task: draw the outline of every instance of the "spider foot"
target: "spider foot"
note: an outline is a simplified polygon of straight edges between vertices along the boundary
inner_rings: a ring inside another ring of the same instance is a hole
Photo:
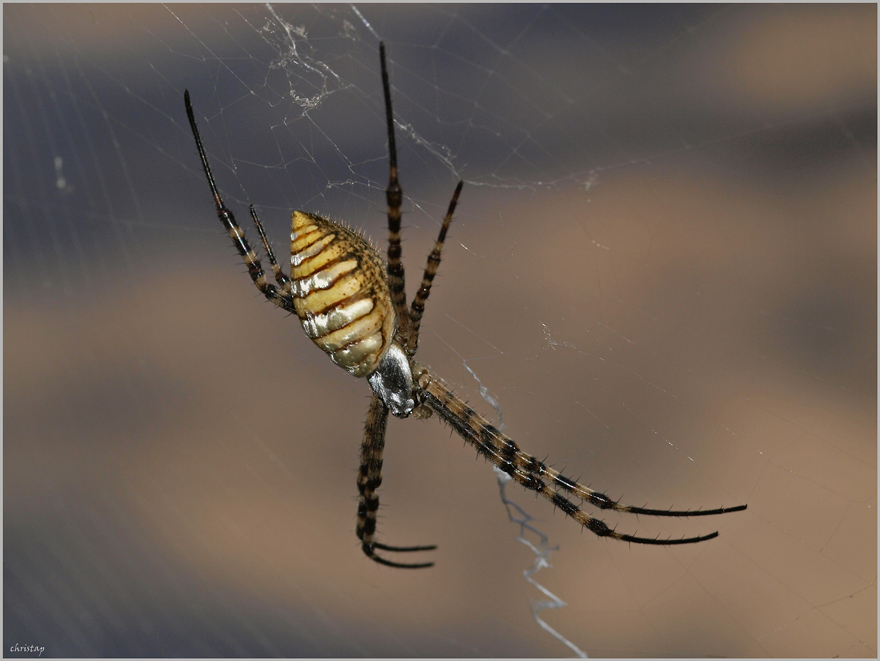
[[[699,543],[718,537],[718,531],[704,535],[674,539],[658,537],[654,538],[640,537],[633,535],[623,533],[619,533],[599,519],[591,519],[586,523],[586,527],[592,532],[601,537],[610,537],[622,541],[633,543],[649,545],[658,545],[667,546]]]
[[[373,547],[378,549],[396,552],[408,552],[432,550],[436,550],[438,546],[434,545],[419,546],[407,547],[398,547],[386,545],[380,543],[374,542]]]
[[[369,544],[363,542],[362,547],[363,552],[371,559],[376,562],[390,567],[416,569],[421,568],[427,568],[433,566],[434,562],[420,563],[400,563],[388,560],[376,554],[374,549],[379,549],[394,552],[411,552],[433,550],[437,549],[437,545],[406,547],[397,547],[376,543]]]
[[[640,507],[626,506],[613,507],[613,509],[630,513],[662,517],[685,517],[710,516],[746,510],[747,505],[741,505],[730,507],[724,507],[712,509],[678,510],[668,510],[644,508]]]

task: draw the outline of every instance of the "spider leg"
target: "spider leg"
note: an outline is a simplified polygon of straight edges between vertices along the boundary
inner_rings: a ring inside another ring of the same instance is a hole
[[[389,78],[387,69],[384,42],[380,42],[380,62],[386,113],[389,155],[389,182],[386,192],[389,238],[387,271],[389,288],[397,317],[399,333],[404,345],[408,344],[411,325],[406,303],[404,266],[401,258],[402,252],[400,235],[403,192],[398,180],[398,173],[396,147]]]
[[[273,272],[276,281],[281,287],[285,295],[292,296],[292,286],[288,275],[282,269],[277,262],[267,236],[255,210],[254,206],[250,205],[249,210],[257,230],[259,234],[265,251]]]
[[[595,534],[640,544],[669,545],[697,543],[716,537],[719,533],[676,539],[645,538],[616,532],[600,520],[587,514],[558,490],[562,489],[602,509],[657,516],[703,516],[745,510],[746,505],[708,510],[658,510],[621,505],[607,496],[579,484],[519,449],[516,443],[501,432],[450,391],[444,383],[419,365],[422,372],[418,379],[425,405],[435,412],[461,436],[501,470],[515,479],[523,486],[538,493]]]
[[[278,306],[290,312],[295,312],[291,294],[279,290],[276,286],[268,283],[260,261],[255,253],[251,248],[242,229],[238,224],[232,212],[224,205],[214,180],[200,136],[196,122],[188,91],[186,90],[184,96],[185,106],[187,115],[199,155],[214,201],[218,216],[246,265],[250,276],[255,285],[268,300]]]
[[[458,200],[464,181],[459,181],[449,204],[448,209],[433,249],[429,256],[420,287],[412,303],[410,314],[412,324],[407,351],[410,356],[414,356],[417,350],[421,320],[425,309],[425,303],[429,296],[434,278],[440,265],[442,249]]]
[[[396,547],[375,542],[376,522],[379,499],[376,492],[382,481],[382,468],[385,436],[388,414],[388,409],[377,395],[373,394],[370,403],[362,446],[361,463],[357,481],[359,492],[357,534],[362,543],[362,549],[365,554],[377,563],[398,568],[424,568],[433,566],[434,562],[408,564],[390,561],[376,554],[376,549],[394,552],[411,552],[437,549],[436,546]]]

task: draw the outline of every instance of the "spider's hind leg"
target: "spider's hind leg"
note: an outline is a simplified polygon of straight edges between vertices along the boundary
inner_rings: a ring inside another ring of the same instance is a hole
[[[377,395],[373,393],[369,408],[362,447],[361,464],[357,480],[359,492],[357,534],[362,543],[362,549],[365,554],[377,563],[399,568],[424,568],[432,566],[434,562],[420,563],[399,563],[388,560],[374,553],[377,549],[393,552],[409,552],[434,550],[437,546],[396,547],[375,542],[377,512],[379,505],[379,500],[376,492],[382,481],[382,470],[385,434],[387,425],[388,409]]]
[[[380,62],[386,113],[389,155],[389,183],[386,191],[389,237],[387,268],[389,289],[398,319],[398,331],[408,355],[414,356],[417,349],[420,324],[426,301],[430,293],[432,283],[440,263],[442,247],[464,182],[459,181],[454,193],[434,248],[429,257],[420,288],[413,301],[411,310],[407,310],[405,287],[405,277],[400,236],[403,193],[398,177],[397,156],[390,86],[384,43],[380,43]]]
[[[276,281],[288,296],[292,295],[292,286],[289,277],[278,264],[275,257],[270,243],[253,205],[249,205],[249,210],[257,230],[259,234],[265,251],[273,272]]]
[[[255,286],[270,302],[290,312],[295,312],[293,304],[293,298],[289,290],[279,291],[277,287],[268,283],[259,259],[256,254],[251,248],[242,229],[238,224],[233,213],[223,202],[212,173],[200,136],[188,90],[184,94],[185,108],[200,160],[214,201],[217,214],[242,259]],[[258,229],[262,232],[258,220]]]
[[[401,223],[403,192],[398,179],[397,157],[389,78],[387,67],[384,42],[380,42],[380,63],[386,114],[389,156],[389,181],[386,193],[389,239],[387,258],[387,271],[389,290],[398,319],[398,332],[407,345],[411,325],[406,303],[404,266],[401,259],[402,253],[400,231]]]
[[[412,303],[410,312],[411,328],[407,351],[410,356],[414,356],[417,350],[421,320],[424,313],[426,301],[429,297],[433,282],[441,262],[442,250],[446,237],[463,185],[463,181],[459,181],[451,199],[435,245],[428,258],[420,287]]]

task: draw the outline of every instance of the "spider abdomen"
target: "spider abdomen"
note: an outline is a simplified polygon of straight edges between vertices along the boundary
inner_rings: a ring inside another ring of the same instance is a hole
[[[364,237],[349,229],[320,216],[295,210],[292,215],[291,246],[291,273],[294,308],[306,333],[336,364],[357,377],[366,376],[374,371],[388,349],[396,329],[396,319],[385,274],[385,265],[378,253]]]

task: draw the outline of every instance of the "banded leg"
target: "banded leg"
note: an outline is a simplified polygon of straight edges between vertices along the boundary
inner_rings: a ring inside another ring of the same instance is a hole
[[[660,510],[623,505],[601,493],[579,484],[519,449],[516,443],[501,432],[457,397],[437,378],[421,367],[422,372],[418,379],[425,405],[436,413],[460,435],[501,470],[515,479],[523,486],[538,493],[598,536],[606,536],[633,543],[661,545],[695,544],[718,536],[717,531],[706,535],[677,539],[646,538],[615,532],[602,521],[587,514],[560,492],[565,491],[600,508],[645,515],[687,517],[713,515],[745,510],[746,505],[708,510]]]
[[[200,137],[188,91],[186,90],[184,96],[185,106],[188,118],[202,165],[213,197],[218,217],[225,228],[246,265],[250,276],[256,287],[269,301],[291,313],[295,312],[291,295],[287,294],[268,282],[259,259],[248,243],[244,232],[235,219],[233,213],[223,203],[212,174]]]
[[[394,552],[411,552],[437,549],[436,546],[398,547],[385,545],[375,541],[376,521],[379,499],[376,492],[381,484],[385,433],[388,415],[388,409],[378,396],[373,394],[370,402],[362,447],[361,464],[357,480],[359,492],[357,534],[362,543],[362,551],[374,561],[388,566],[400,568],[424,568],[433,566],[433,562],[409,564],[390,561],[376,554],[376,549]]]
[[[389,182],[386,192],[389,237],[387,270],[389,287],[398,322],[398,331],[403,341],[404,346],[408,345],[411,328],[410,318],[407,309],[405,287],[405,274],[401,257],[402,253],[400,234],[403,192],[398,180],[397,159],[389,78],[387,68],[384,42],[380,42],[380,61],[386,113],[389,155]]]
[[[446,237],[458,200],[464,181],[459,181],[449,204],[448,209],[433,249],[429,256],[420,287],[412,303],[410,314],[412,326],[407,348],[408,353],[410,357],[414,356],[418,348],[419,334],[421,321],[425,308],[425,303],[429,296],[434,278],[440,265],[442,250]]]
[[[292,285],[288,275],[283,270],[279,265],[276,260],[270,243],[253,205],[249,205],[249,210],[257,230],[259,234],[265,251],[273,272],[276,281],[281,287],[285,295],[292,296]]]

